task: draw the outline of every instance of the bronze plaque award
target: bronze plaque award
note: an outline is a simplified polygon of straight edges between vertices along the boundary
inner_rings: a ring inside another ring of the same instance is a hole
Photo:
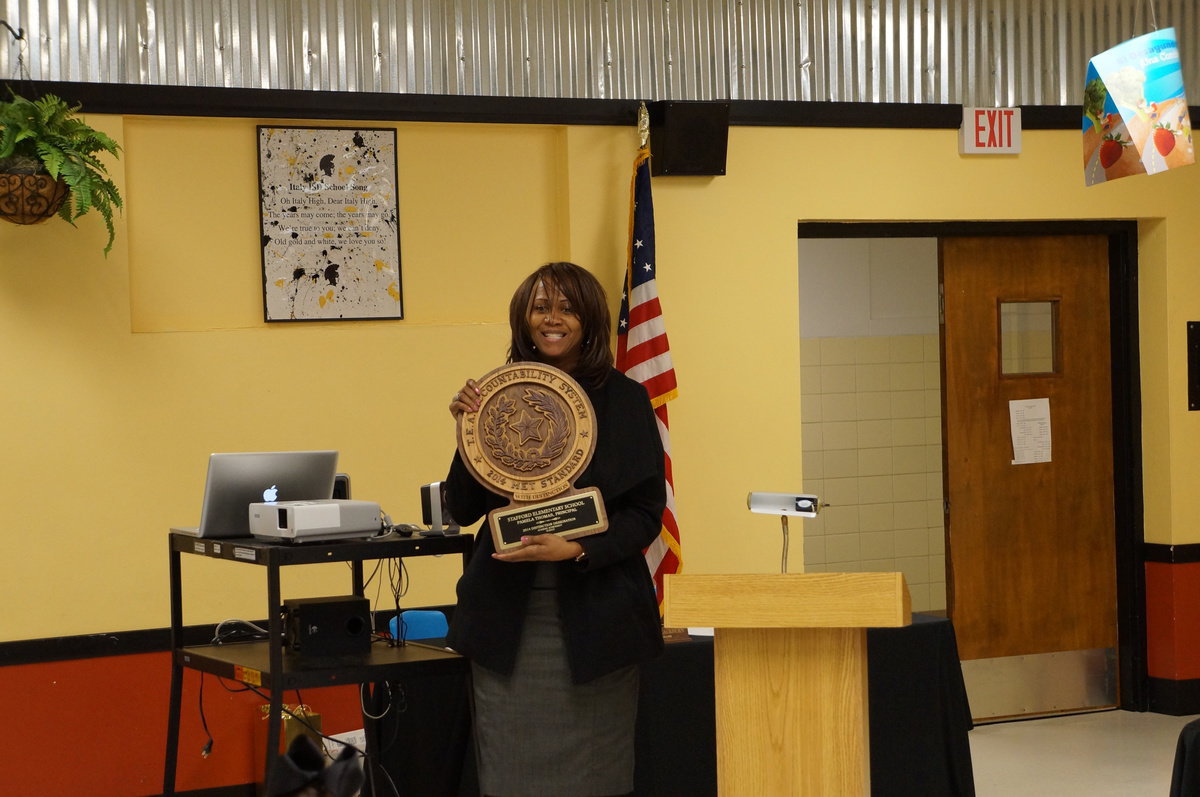
[[[469,470],[486,488],[510,499],[510,505],[489,512],[489,524],[497,552],[520,546],[521,536],[554,533],[568,540],[605,531],[608,525],[602,498],[597,488],[576,490],[572,483],[591,461],[596,432],[595,417],[590,401],[581,387],[565,372],[539,362],[512,363],[490,372],[479,380],[479,411],[458,416],[458,449]]]

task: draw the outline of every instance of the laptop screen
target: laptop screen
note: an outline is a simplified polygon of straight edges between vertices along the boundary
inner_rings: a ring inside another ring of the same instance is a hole
[[[338,452],[333,450],[215,453],[210,456],[198,529],[173,529],[193,533],[206,538],[249,537],[249,504],[254,502],[328,499],[332,497],[337,468]]]

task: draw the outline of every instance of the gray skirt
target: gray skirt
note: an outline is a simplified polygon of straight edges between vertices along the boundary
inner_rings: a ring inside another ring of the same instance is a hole
[[[630,666],[581,685],[572,684],[566,657],[555,589],[533,589],[514,671],[510,678],[472,664],[480,784],[483,794],[498,797],[596,797],[632,793],[634,772],[634,735],[639,681],[637,666]]]

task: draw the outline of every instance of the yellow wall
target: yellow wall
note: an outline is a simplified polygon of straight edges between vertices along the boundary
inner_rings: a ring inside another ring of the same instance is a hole
[[[264,325],[261,310],[255,119],[91,118],[125,146],[124,158],[113,167],[127,202],[112,255],[102,258],[103,226],[89,216],[74,230],[57,220],[33,227],[0,227],[0,338],[3,342],[4,479],[0,479],[0,532],[4,539],[0,605],[27,609],[5,612],[0,641],[167,625],[166,528],[197,521],[206,457],[211,451],[336,447],[356,497],[379,501],[396,521],[419,520],[418,485],[442,477],[455,441],[446,400],[463,379],[501,363],[506,339],[505,303],[518,280],[543,261],[568,257],[593,269],[615,297],[624,265],[630,170],[637,141],[633,128],[398,124],[404,321]],[[1023,155],[972,159],[958,156],[955,131],[734,128],[730,132],[727,177],[655,179],[660,287],[682,393],[670,406],[677,497],[686,568],[693,572],[770,572],[778,569],[779,521],[746,512],[747,491],[800,489],[800,444],[796,221],[1133,218],[1143,219],[1140,272],[1147,540],[1197,543],[1200,493],[1190,486],[1200,434],[1186,407],[1185,321],[1198,315],[1200,228],[1193,202],[1200,186],[1198,168],[1084,189],[1077,133],[1027,130]],[[260,568],[189,558],[184,563],[190,623],[264,616],[264,578]],[[409,606],[452,601],[457,561],[411,561]],[[286,571],[283,588],[290,596],[338,594],[349,585],[344,566],[327,564]],[[802,546],[793,538],[792,569],[799,570]]]

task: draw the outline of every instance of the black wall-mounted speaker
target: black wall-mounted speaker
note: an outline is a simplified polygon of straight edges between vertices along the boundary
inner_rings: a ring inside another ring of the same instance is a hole
[[[650,118],[651,175],[673,175],[712,176],[725,175],[730,106],[729,101],[660,101],[647,104]]]

